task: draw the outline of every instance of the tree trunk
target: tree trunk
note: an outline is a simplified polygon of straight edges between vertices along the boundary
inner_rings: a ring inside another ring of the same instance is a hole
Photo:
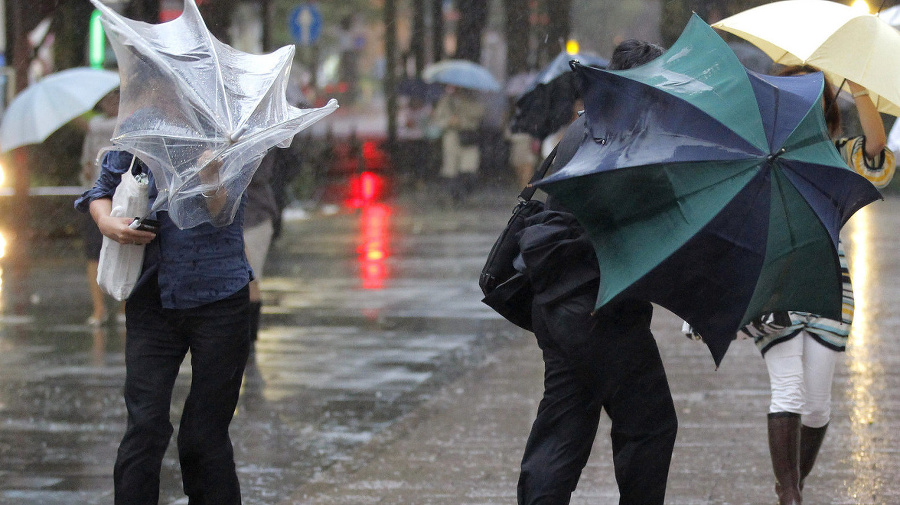
[[[396,9],[396,0],[384,0],[385,48],[385,67],[384,90],[386,103],[388,152],[393,156],[396,147],[398,102],[397,94],[396,71],[397,54]]]
[[[205,0],[199,7],[202,16],[210,32],[219,40],[226,43],[230,42],[229,30],[231,25],[232,15],[237,5],[237,0]]]
[[[87,43],[86,28],[89,24],[93,6],[88,2],[67,2],[59,7],[55,14],[52,30],[54,31],[56,38],[54,59],[57,69],[65,69],[85,65],[85,55],[87,51]]]
[[[410,44],[410,49],[414,59],[415,71],[415,77],[420,79],[423,70],[426,63],[425,58],[425,0],[412,0],[412,30]]]
[[[268,52],[272,51],[272,9],[271,0],[261,0],[261,5],[260,14],[262,18],[262,47],[264,52]]]
[[[142,21],[153,24],[158,23],[160,18],[160,0],[132,0],[128,4],[125,10],[125,16],[133,19]]]
[[[509,77],[529,70],[528,60],[529,52],[529,40],[531,29],[529,14],[528,0],[504,0],[505,18],[505,33],[507,45],[506,58],[506,72]]]
[[[443,5],[442,0],[432,0],[431,5],[432,27],[432,55],[433,61],[441,61],[444,57],[444,39],[445,35],[444,30]]]
[[[569,38],[571,29],[570,18],[572,0],[549,0],[547,9],[549,21],[548,26],[548,56],[551,58],[555,57],[560,51],[565,50],[566,43]]]
[[[479,63],[481,55],[481,40],[487,17],[487,3],[483,0],[458,0],[458,9],[461,14],[457,28],[457,45],[455,58],[468,60]]]

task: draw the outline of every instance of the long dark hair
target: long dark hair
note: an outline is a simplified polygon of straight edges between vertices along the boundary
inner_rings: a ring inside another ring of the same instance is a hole
[[[824,86],[823,95],[825,118],[829,133],[832,138],[837,138],[841,133],[841,115],[840,110],[836,101],[836,95],[834,89],[826,79]],[[802,75],[811,73],[820,72],[820,70],[810,65],[797,65],[795,66],[787,66],[778,71],[776,75],[783,76],[787,76]]]

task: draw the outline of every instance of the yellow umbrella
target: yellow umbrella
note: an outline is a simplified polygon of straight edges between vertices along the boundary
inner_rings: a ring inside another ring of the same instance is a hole
[[[900,117],[900,32],[866,10],[826,0],[786,0],[763,5],[737,14],[711,25],[715,28],[732,33],[756,45],[777,63],[785,65],[807,64],[823,70],[832,82],[839,84],[845,79],[855,82],[868,89],[873,101],[880,112]]]

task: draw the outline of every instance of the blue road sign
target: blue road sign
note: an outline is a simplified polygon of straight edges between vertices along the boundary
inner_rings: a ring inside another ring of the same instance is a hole
[[[322,26],[322,17],[320,12],[316,5],[312,4],[300,4],[292,10],[289,16],[288,22],[291,35],[296,42],[301,45],[311,45],[316,42],[320,35]]]

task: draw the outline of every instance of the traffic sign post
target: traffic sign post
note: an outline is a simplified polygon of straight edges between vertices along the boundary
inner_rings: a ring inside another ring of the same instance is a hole
[[[299,45],[310,46],[314,44],[321,34],[322,22],[322,17],[318,7],[314,4],[300,4],[291,11],[288,21],[290,33],[292,37]]]

